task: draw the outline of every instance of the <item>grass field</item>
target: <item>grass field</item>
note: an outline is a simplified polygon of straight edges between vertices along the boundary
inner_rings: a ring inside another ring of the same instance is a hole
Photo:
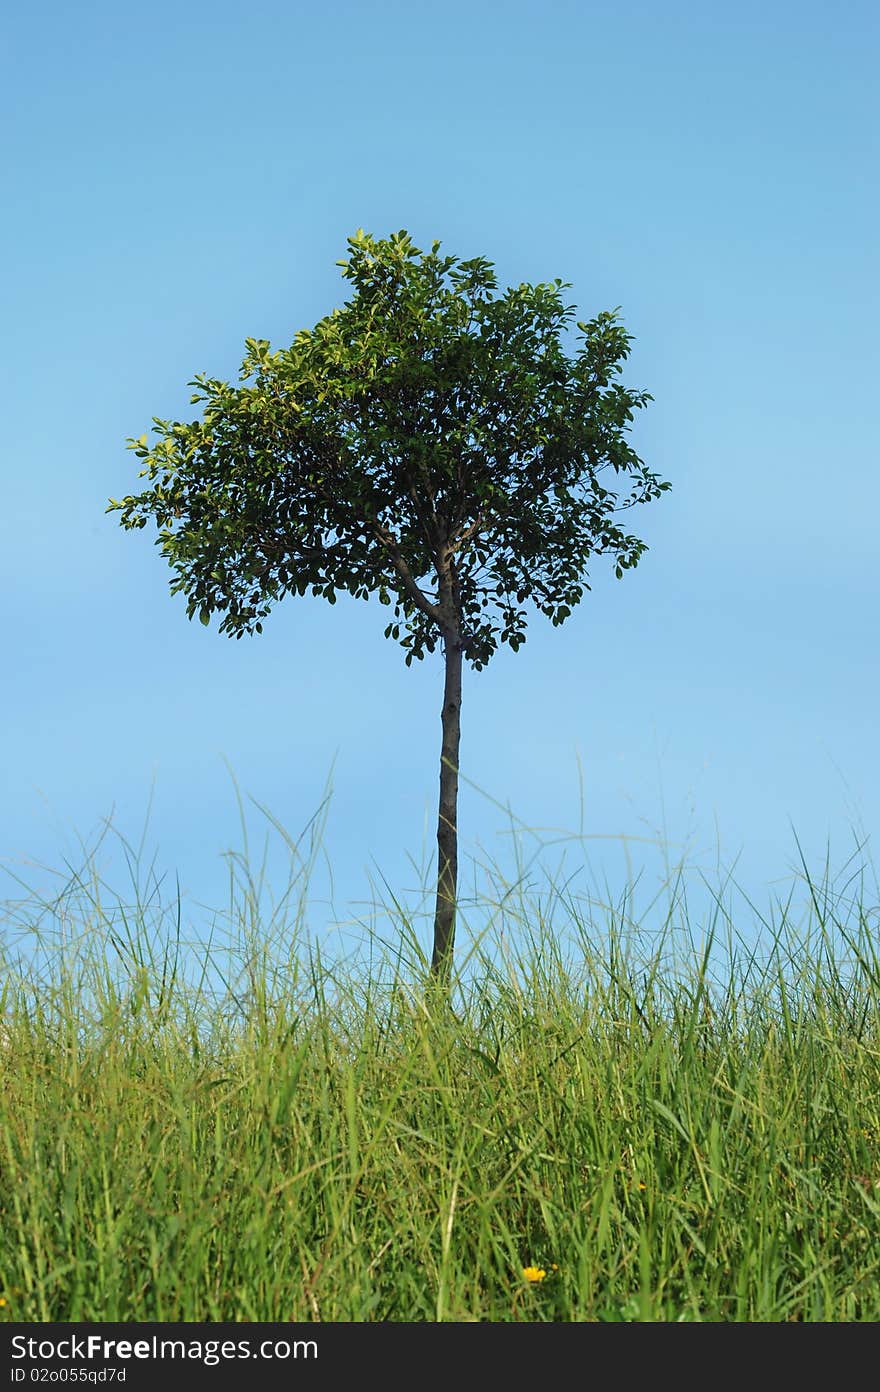
[[[880,966],[876,953],[877,907],[862,882],[840,893],[807,881],[804,916],[785,904],[750,948],[730,907],[695,926],[672,901],[663,932],[650,938],[613,908],[587,923],[570,904],[565,935],[559,932],[560,905],[534,904],[513,948],[490,935],[463,950],[462,979],[449,1004],[427,997],[415,948],[359,966],[324,965],[289,925],[242,912],[237,943],[200,971],[182,971],[174,925],[162,936],[145,905],[111,911],[90,891],[76,931],[43,908],[19,902],[9,917],[19,948],[4,965],[0,1128],[0,1317],[14,1320],[825,1321],[880,1320]],[[20,949],[29,930],[41,951]]]

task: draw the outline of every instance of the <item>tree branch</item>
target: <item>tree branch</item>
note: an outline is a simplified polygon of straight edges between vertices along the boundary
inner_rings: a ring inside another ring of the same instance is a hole
[[[482,514],[479,514],[470,525],[457,535],[453,537],[449,544],[449,550],[451,554],[456,554],[472,537],[478,533],[485,524],[485,519]]]
[[[373,532],[377,539],[386,549],[409,597],[417,608],[434,622],[442,630],[445,625],[445,617],[440,607],[430,602],[417,584],[392,534],[382,527],[379,522],[374,520],[371,524]]]

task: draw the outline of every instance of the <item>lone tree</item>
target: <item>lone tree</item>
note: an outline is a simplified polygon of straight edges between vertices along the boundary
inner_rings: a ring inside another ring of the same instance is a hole
[[[170,591],[186,594],[188,617],[221,614],[220,631],[236,637],[259,631],[273,603],[289,593],[322,595],[333,604],[339,591],[394,608],[384,635],[400,641],[408,664],[441,646],[444,658],[437,881],[432,973],[445,982],[452,966],[457,882],[457,807],[463,658],[479,671],[503,642],[516,651],[525,640],[527,600],[559,626],[585,594],[591,558],[607,554],[618,577],[637,564],[646,546],[614,520],[628,507],[653,499],[670,486],[648,470],[626,439],[635,412],[652,398],[617,381],[632,341],[614,311],[577,324],[577,351],[565,352],[575,310],[562,302],[567,283],[523,284],[500,293],[491,262],[440,255],[440,242],[423,254],[404,230],[380,240],[360,230],[348,240],[349,258],[339,263],[354,292],[348,302],[276,353],[265,340],[248,339],[238,386],[201,375],[192,382],[202,418],[189,424],[154,419],[157,442],[130,440],[149,485],[139,494],[109,503],[127,529],[157,522],[157,543],[174,572]]]

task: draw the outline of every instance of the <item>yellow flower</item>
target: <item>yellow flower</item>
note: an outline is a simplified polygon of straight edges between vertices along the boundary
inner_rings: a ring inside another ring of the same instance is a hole
[[[543,1281],[547,1274],[545,1269],[534,1266],[523,1267],[523,1275],[528,1282],[537,1283]]]
[[[7,1305],[7,1301],[4,1297],[0,1297],[0,1308],[2,1308],[6,1306]]]

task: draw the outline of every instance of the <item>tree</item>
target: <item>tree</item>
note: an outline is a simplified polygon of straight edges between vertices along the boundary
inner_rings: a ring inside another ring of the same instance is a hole
[[[647,547],[618,524],[620,510],[655,498],[669,486],[647,469],[626,438],[635,412],[652,398],[618,382],[632,340],[614,310],[577,324],[577,352],[566,354],[562,336],[571,334],[574,308],[562,302],[567,283],[523,284],[500,293],[490,261],[441,256],[439,241],[423,254],[404,230],[382,240],[360,231],[348,240],[349,258],[338,263],[354,290],[349,301],[275,353],[266,340],[248,339],[238,386],[199,374],[191,384],[202,418],[188,424],[153,418],[158,442],[128,441],[143,464],[144,492],[109,503],[127,529],[158,525],[157,543],[174,572],[170,590],[186,595],[188,617],[221,614],[220,631],[236,637],[259,631],[273,603],[288,593],[377,599],[394,610],[384,634],[401,642],[407,665],[441,645],[445,663],[438,827],[438,864],[432,972],[445,982],[452,963],[457,882],[457,813],[463,659],[481,670],[502,642],[517,650],[525,640],[527,600],[559,626],[588,589],[588,562],[608,554],[618,577],[636,565]]]

